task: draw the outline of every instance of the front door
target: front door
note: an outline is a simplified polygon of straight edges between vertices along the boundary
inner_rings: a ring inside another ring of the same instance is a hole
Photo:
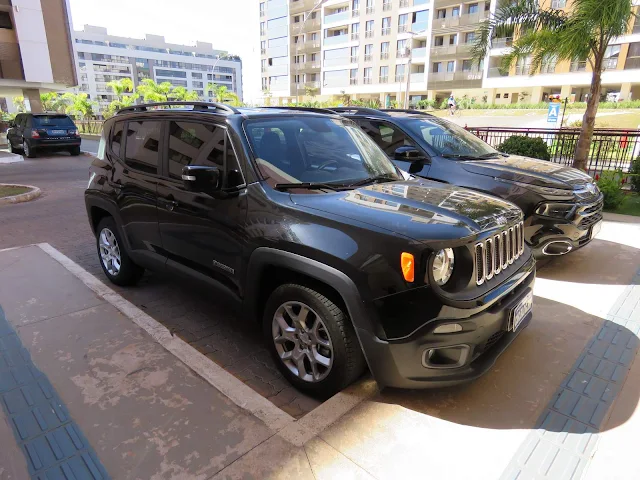
[[[121,226],[128,241],[133,258],[144,264],[147,257],[151,260],[161,260],[161,243],[158,225],[157,202],[157,186],[161,161],[160,143],[162,122],[150,120],[117,121],[111,130],[106,154],[110,156],[115,167],[111,170],[109,179],[105,188],[117,203]]]
[[[242,246],[245,240],[242,234],[247,211],[246,191],[235,153],[225,127],[217,124],[191,120],[167,120],[166,146],[167,160],[163,177],[158,185],[158,203],[159,225],[163,248],[169,261],[208,276],[239,294],[239,277],[242,270]],[[182,170],[185,165],[217,166],[221,173],[221,191],[189,192],[181,178]]]

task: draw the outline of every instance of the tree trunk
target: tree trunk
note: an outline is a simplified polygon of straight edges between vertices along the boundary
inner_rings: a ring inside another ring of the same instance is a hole
[[[594,68],[587,107],[583,117],[581,132],[575,149],[573,167],[587,172],[587,164],[589,157],[590,149],[596,117],[600,99],[602,67],[603,58],[596,58],[594,64]]]

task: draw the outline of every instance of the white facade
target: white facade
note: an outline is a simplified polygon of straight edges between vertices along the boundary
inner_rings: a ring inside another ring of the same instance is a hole
[[[105,107],[114,99],[113,92],[106,85],[109,81],[130,78],[136,86],[145,78],[150,78],[158,83],[169,82],[176,86],[182,86],[191,91],[195,91],[201,99],[212,99],[212,92],[206,92],[207,84],[212,83],[225,86],[242,100],[242,66],[240,60],[223,59],[218,57],[226,52],[214,49],[210,43],[198,42],[194,45],[179,45],[166,43],[163,36],[146,35],[144,39],[138,39],[108,35],[106,28],[85,26],[83,31],[74,31],[74,44],[79,86],[79,90],[88,93],[91,99]]]

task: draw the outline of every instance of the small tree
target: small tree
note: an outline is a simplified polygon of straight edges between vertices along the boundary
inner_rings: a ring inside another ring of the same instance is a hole
[[[97,103],[89,99],[87,93],[81,93],[77,94],[71,93],[65,93],[62,97],[66,104],[67,105],[65,109],[66,113],[73,115],[85,122],[87,124],[80,123],[80,128],[85,130],[86,132],[93,133],[94,129],[91,120],[95,118],[95,110],[97,107]]]
[[[225,86],[218,85],[214,83],[209,83],[207,86],[207,92],[211,91],[216,101],[220,103],[228,103],[235,106],[239,105],[240,103],[238,96],[233,92],[229,91],[227,87]]]
[[[547,63],[551,58],[567,61],[588,61],[592,69],[591,86],[581,132],[575,150],[574,167],[586,170],[589,153],[601,91],[601,80],[602,72],[606,67],[604,62],[606,49],[612,40],[626,33],[633,14],[631,0],[574,0],[570,13],[543,6],[537,0],[515,0],[502,2],[493,16],[480,25],[476,42],[472,49],[472,56],[477,64],[486,57],[494,38],[514,37],[513,48],[503,59],[502,67],[508,69],[516,60],[531,59],[531,74],[538,72],[543,63]]]
[[[51,92],[44,92],[46,93],[41,93],[40,97],[42,108],[45,112],[60,112],[64,111],[67,106],[63,98],[59,93]]]
[[[169,96],[172,100],[181,101],[195,101],[199,100],[198,94],[194,91],[188,91],[185,87],[179,86],[173,88],[169,94]]]
[[[13,103],[19,113],[23,113],[26,112],[26,107],[25,100],[23,96],[17,96],[13,98]]]
[[[163,82],[159,84],[148,78],[144,78],[141,82],[136,91],[143,98],[144,102],[164,102],[169,101],[169,95],[173,87],[170,82]]]

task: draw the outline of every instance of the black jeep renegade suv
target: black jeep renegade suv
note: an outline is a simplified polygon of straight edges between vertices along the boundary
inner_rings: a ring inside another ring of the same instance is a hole
[[[93,163],[85,200],[90,223],[96,235],[101,266],[109,280],[120,285],[135,284],[145,268],[167,271],[205,283],[217,292],[238,301],[259,324],[275,360],[286,377],[298,387],[324,397],[336,392],[361,375],[366,363],[381,386],[414,387],[455,384],[484,374],[530,320],[535,262],[524,241],[521,211],[515,205],[483,194],[427,180],[408,180],[361,129],[346,118],[305,112],[234,108],[210,103],[174,103],[129,107],[105,122],[98,158]]]

